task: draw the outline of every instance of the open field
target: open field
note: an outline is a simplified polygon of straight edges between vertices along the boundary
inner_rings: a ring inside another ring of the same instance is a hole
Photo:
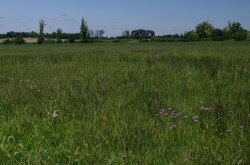
[[[11,45],[0,45],[0,164],[145,164],[250,164],[250,55],[250,42],[213,42],[179,43],[120,43],[98,44],[28,45],[17,46]]]
[[[24,38],[25,42],[30,43],[36,43],[37,41],[37,39],[35,38]],[[0,43],[3,42],[8,39],[12,39],[10,38],[2,38],[1,40],[0,38]]]

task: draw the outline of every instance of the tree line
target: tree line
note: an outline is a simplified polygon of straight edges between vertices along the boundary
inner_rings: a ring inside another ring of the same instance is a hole
[[[231,22],[229,21],[227,26],[223,29],[215,28],[212,24],[207,21],[201,23],[199,23],[194,30],[186,32],[185,33],[180,35],[178,34],[171,35],[155,36],[155,34],[153,31],[140,29],[130,32],[129,30],[125,30],[119,38],[124,39],[133,38],[138,39],[145,42],[151,41],[152,42],[183,41],[189,42],[200,41],[222,41],[229,40],[242,41],[246,40],[248,35],[248,31],[243,28],[239,22]]]
[[[135,39],[144,42],[165,42],[184,41],[188,42],[199,41],[207,41],[211,40],[216,41],[233,40],[238,41],[242,41],[247,39],[248,32],[243,28],[239,22],[231,22],[229,21],[227,26],[223,29],[215,28],[212,24],[207,21],[199,23],[194,30],[183,33],[185,34],[180,34],[156,36],[154,31],[152,30],[139,29],[130,31],[128,30],[123,31],[121,36],[110,38],[113,39]],[[57,31],[50,33],[44,33],[46,25],[44,20],[42,18],[39,22],[39,33],[33,31],[31,32],[14,32],[12,31],[5,34],[0,34],[0,38],[12,38],[12,40],[6,40],[5,43],[9,43],[14,42],[17,44],[21,44],[25,42],[23,38],[37,38],[37,43],[41,44],[45,42],[62,43],[63,39],[70,43],[74,43],[77,39],[80,42],[93,42],[98,39],[111,39],[104,36],[105,32],[104,30],[89,30],[86,19],[82,17],[79,33],[65,33],[62,29],[58,28]]]
[[[103,30],[89,30],[87,23],[87,21],[83,17],[81,21],[80,32],[78,33],[67,33],[63,32],[63,30],[59,28],[54,32],[50,33],[44,33],[46,25],[44,20],[42,18],[39,22],[39,33],[33,31],[31,32],[16,32],[12,31],[5,34],[0,34],[0,38],[12,38],[12,40],[8,39],[3,43],[11,43],[13,42],[17,44],[21,44],[25,42],[23,38],[37,38],[37,44],[41,44],[47,41],[49,42],[53,42],[54,44],[54,40],[55,38],[57,43],[62,43],[64,38],[65,39],[70,43],[74,43],[76,40],[80,40],[82,42],[90,42],[94,39],[97,39],[104,38],[104,35],[105,31]]]
[[[227,26],[226,27],[222,29],[216,28],[210,23],[206,21],[207,22],[203,22],[197,25],[195,30],[187,32],[183,36],[185,40],[190,41],[209,40],[220,41],[233,39],[236,41],[242,41],[247,39],[248,31],[243,28],[239,22],[231,22],[229,21]]]

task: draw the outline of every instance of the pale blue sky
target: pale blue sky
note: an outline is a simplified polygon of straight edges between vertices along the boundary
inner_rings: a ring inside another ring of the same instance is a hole
[[[244,28],[250,30],[250,0],[1,0],[0,7],[0,33],[4,33],[10,31],[38,31],[38,23],[39,19],[43,18],[47,24],[45,31],[50,32],[54,31],[58,28],[62,28],[66,32],[78,32],[80,24],[81,18],[83,15],[88,21],[89,27],[94,30],[103,28],[108,36],[116,36],[121,34],[123,30],[129,30],[141,28],[150,29],[154,30],[158,34],[166,34],[183,33],[194,28],[196,24],[202,21],[209,21],[217,27],[221,28],[225,26],[229,20],[241,22]]]

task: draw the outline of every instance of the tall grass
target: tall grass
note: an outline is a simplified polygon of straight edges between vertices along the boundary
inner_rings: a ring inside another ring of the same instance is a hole
[[[0,164],[144,164],[250,164],[250,119],[249,115],[250,83],[250,42],[202,42],[200,43],[127,43],[105,44],[47,45],[0,46]]]

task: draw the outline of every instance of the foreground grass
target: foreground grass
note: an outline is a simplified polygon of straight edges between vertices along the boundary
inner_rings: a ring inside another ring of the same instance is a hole
[[[0,164],[148,164],[250,164],[250,159],[250,122],[249,116],[250,80],[249,76],[250,62],[250,42],[203,42],[199,43],[138,43],[55,45],[48,45],[0,46]],[[200,111],[201,107],[207,107],[212,108],[213,112]],[[175,108],[177,112],[170,112],[169,108]]]

